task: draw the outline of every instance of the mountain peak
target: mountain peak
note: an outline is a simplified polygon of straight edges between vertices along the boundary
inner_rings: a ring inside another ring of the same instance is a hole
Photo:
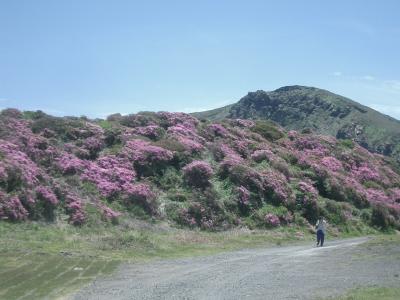
[[[205,119],[219,120],[224,118],[262,120],[271,120],[289,130],[311,130],[319,134],[330,135],[340,138],[354,140],[364,147],[373,152],[396,157],[400,162],[400,122],[352,100],[320,88],[297,85],[280,87],[273,91],[268,92],[261,90],[250,92],[236,103],[225,107],[208,112],[194,113],[197,117]]]
[[[317,88],[313,87],[304,86],[298,85],[293,85],[289,86],[284,86],[279,88],[273,91],[276,92],[285,92],[297,90],[317,90]]]

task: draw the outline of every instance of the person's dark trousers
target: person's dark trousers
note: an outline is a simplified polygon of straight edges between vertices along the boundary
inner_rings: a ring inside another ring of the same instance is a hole
[[[320,245],[322,247],[324,243],[324,234],[322,230],[318,230],[317,233],[317,245]]]

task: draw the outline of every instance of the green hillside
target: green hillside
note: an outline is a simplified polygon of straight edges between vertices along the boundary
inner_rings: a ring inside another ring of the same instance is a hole
[[[370,151],[394,157],[400,162],[400,121],[371,109],[345,97],[318,88],[299,86],[286,86],[270,92],[260,91],[250,92],[235,104],[204,112],[193,114],[200,119],[220,120],[226,118],[257,119],[267,119],[275,122],[289,130],[310,130],[316,133],[330,135],[343,139],[352,139]]]

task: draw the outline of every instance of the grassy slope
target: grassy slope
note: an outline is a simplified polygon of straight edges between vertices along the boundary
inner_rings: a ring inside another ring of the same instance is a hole
[[[219,108],[202,112],[196,112],[192,114],[195,117],[199,119],[203,119],[216,120],[221,120],[228,117],[229,115],[230,110],[234,104],[232,104]]]
[[[349,292],[345,295],[337,298],[331,298],[329,299],[342,300],[377,300],[375,299],[384,300],[396,300],[400,299],[400,288],[378,287],[370,287],[366,288],[358,288],[353,290]]]

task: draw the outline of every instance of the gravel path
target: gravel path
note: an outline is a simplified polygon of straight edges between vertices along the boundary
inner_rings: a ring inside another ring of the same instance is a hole
[[[367,237],[329,242],[322,248],[314,248],[310,246],[289,246],[237,251],[207,257],[173,260],[167,260],[148,263],[121,266],[113,276],[99,279],[73,296],[75,300],[90,299],[310,299],[316,297],[323,297],[340,294],[353,287],[371,285],[394,286],[400,284],[400,245],[382,246],[366,246]]]

